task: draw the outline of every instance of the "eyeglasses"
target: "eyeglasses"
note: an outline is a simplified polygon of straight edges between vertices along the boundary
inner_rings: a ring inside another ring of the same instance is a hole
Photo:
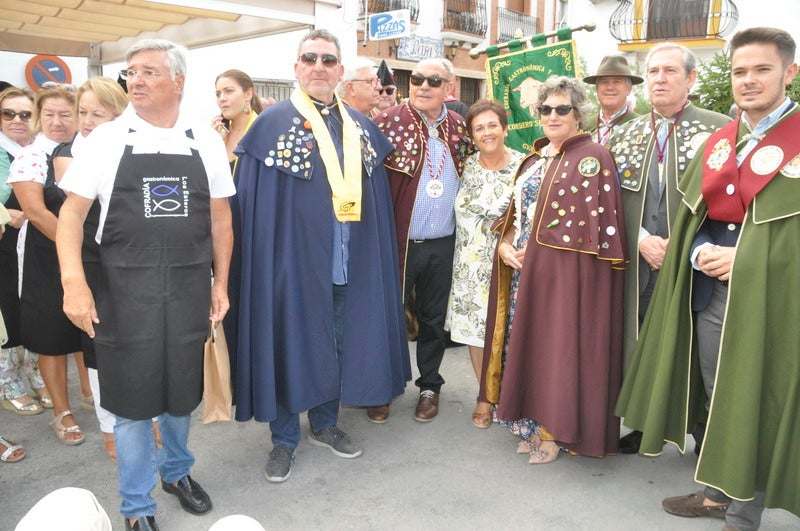
[[[554,109],[558,116],[566,116],[576,107],[572,105],[559,105],[555,107],[547,105],[538,105],[536,108],[540,116],[550,116]]]
[[[31,120],[32,116],[32,111],[21,111],[17,112],[11,109],[4,108],[0,110],[0,115],[4,121],[13,121],[17,115],[22,122],[27,122]]]
[[[348,81],[354,82],[358,81],[359,82],[363,82],[372,84],[376,84],[378,82],[378,78],[369,78],[365,79],[353,79]]]
[[[75,85],[66,83],[60,83],[52,81],[47,81],[41,84],[41,88],[45,89],[62,88],[68,92],[73,93],[77,91],[77,87]]]
[[[159,76],[166,75],[153,70],[147,70],[141,71],[130,69],[126,69],[119,72],[119,76],[124,80],[132,80],[138,75],[147,80],[155,78]]]
[[[385,88],[379,89],[379,94],[381,95],[385,94],[390,96],[394,94],[396,90],[396,87],[387,87]]]
[[[332,68],[338,65],[339,61],[338,57],[332,54],[320,54],[312,52],[306,52],[299,56],[298,60],[306,65],[311,66],[316,64],[319,57],[321,60],[324,67]]]
[[[412,74],[409,79],[412,85],[417,86],[422,86],[426,80],[431,88],[439,88],[444,81],[450,81],[439,76],[432,76],[428,77],[417,74]]]

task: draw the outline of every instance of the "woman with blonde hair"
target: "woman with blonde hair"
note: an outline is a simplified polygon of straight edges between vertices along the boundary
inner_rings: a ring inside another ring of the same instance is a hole
[[[84,145],[84,140],[97,127],[116,118],[123,113],[128,103],[127,96],[118,83],[107,77],[93,77],[88,80],[77,90],[76,111],[78,118],[78,133],[72,141],[64,143],[55,148],[52,156],[56,183],[62,177],[71,163],[73,156],[79,154]],[[93,400],[94,409],[99,422],[106,450],[113,459],[116,455],[114,441],[113,429],[115,421],[114,415],[101,407],[98,374],[92,341],[85,332],[81,332],[81,343],[84,355],[84,362],[88,370],[88,378],[92,392],[88,398]],[[99,203],[95,202],[87,216],[84,226],[83,261],[88,283],[94,288],[96,279],[100,276],[99,263],[99,246],[95,240],[100,210]]]

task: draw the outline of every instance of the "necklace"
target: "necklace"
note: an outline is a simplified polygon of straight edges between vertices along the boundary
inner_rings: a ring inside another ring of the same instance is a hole
[[[438,129],[435,125],[427,126],[429,138],[423,141],[427,144],[425,152],[425,162],[428,169],[429,177],[429,181],[426,186],[426,192],[428,196],[434,199],[442,196],[444,192],[444,186],[440,178],[442,174],[448,153],[449,147],[446,140],[450,135],[450,131],[449,116],[446,114],[443,121],[444,131],[444,141],[438,137]],[[442,154],[434,171],[433,157],[431,151],[430,144],[430,140],[436,138],[444,143]],[[419,131],[423,131],[421,123],[417,118],[409,105],[409,111]]]
[[[684,105],[676,115],[674,120],[670,125],[665,138],[663,144],[659,141],[658,134],[655,124],[655,111],[651,109],[651,125],[655,138],[657,156],[658,170],[659,192],[660,192],[664,184],[664,162],[665,154],[669,139],[679,121],[681,116],[687,105]]]

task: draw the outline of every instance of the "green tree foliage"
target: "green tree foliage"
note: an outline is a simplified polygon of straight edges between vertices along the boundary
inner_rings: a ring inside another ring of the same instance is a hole
[[[727,53],[717,52],[710,62],[701,63],[694,92],[697,97],[697,103],[699,107],[715,111],[727,115],[733,101],[733,97],[730,78],[731,64],[730,58]]]

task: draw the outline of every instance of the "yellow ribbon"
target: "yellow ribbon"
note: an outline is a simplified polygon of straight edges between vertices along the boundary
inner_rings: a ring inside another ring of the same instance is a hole
[[[304,91],[297,89],[292,92],[290,99],[299,112],[310,124],[318,145],[332,192],[333,211],[339,222],[360,221],[362,192],[361,185],[361,165],[360,134],[353,119],[349,115],[341,101],[336,102],[342,117],[344,150],[344,173],[342,170],[332,138],[322,117],[314,104]]]

